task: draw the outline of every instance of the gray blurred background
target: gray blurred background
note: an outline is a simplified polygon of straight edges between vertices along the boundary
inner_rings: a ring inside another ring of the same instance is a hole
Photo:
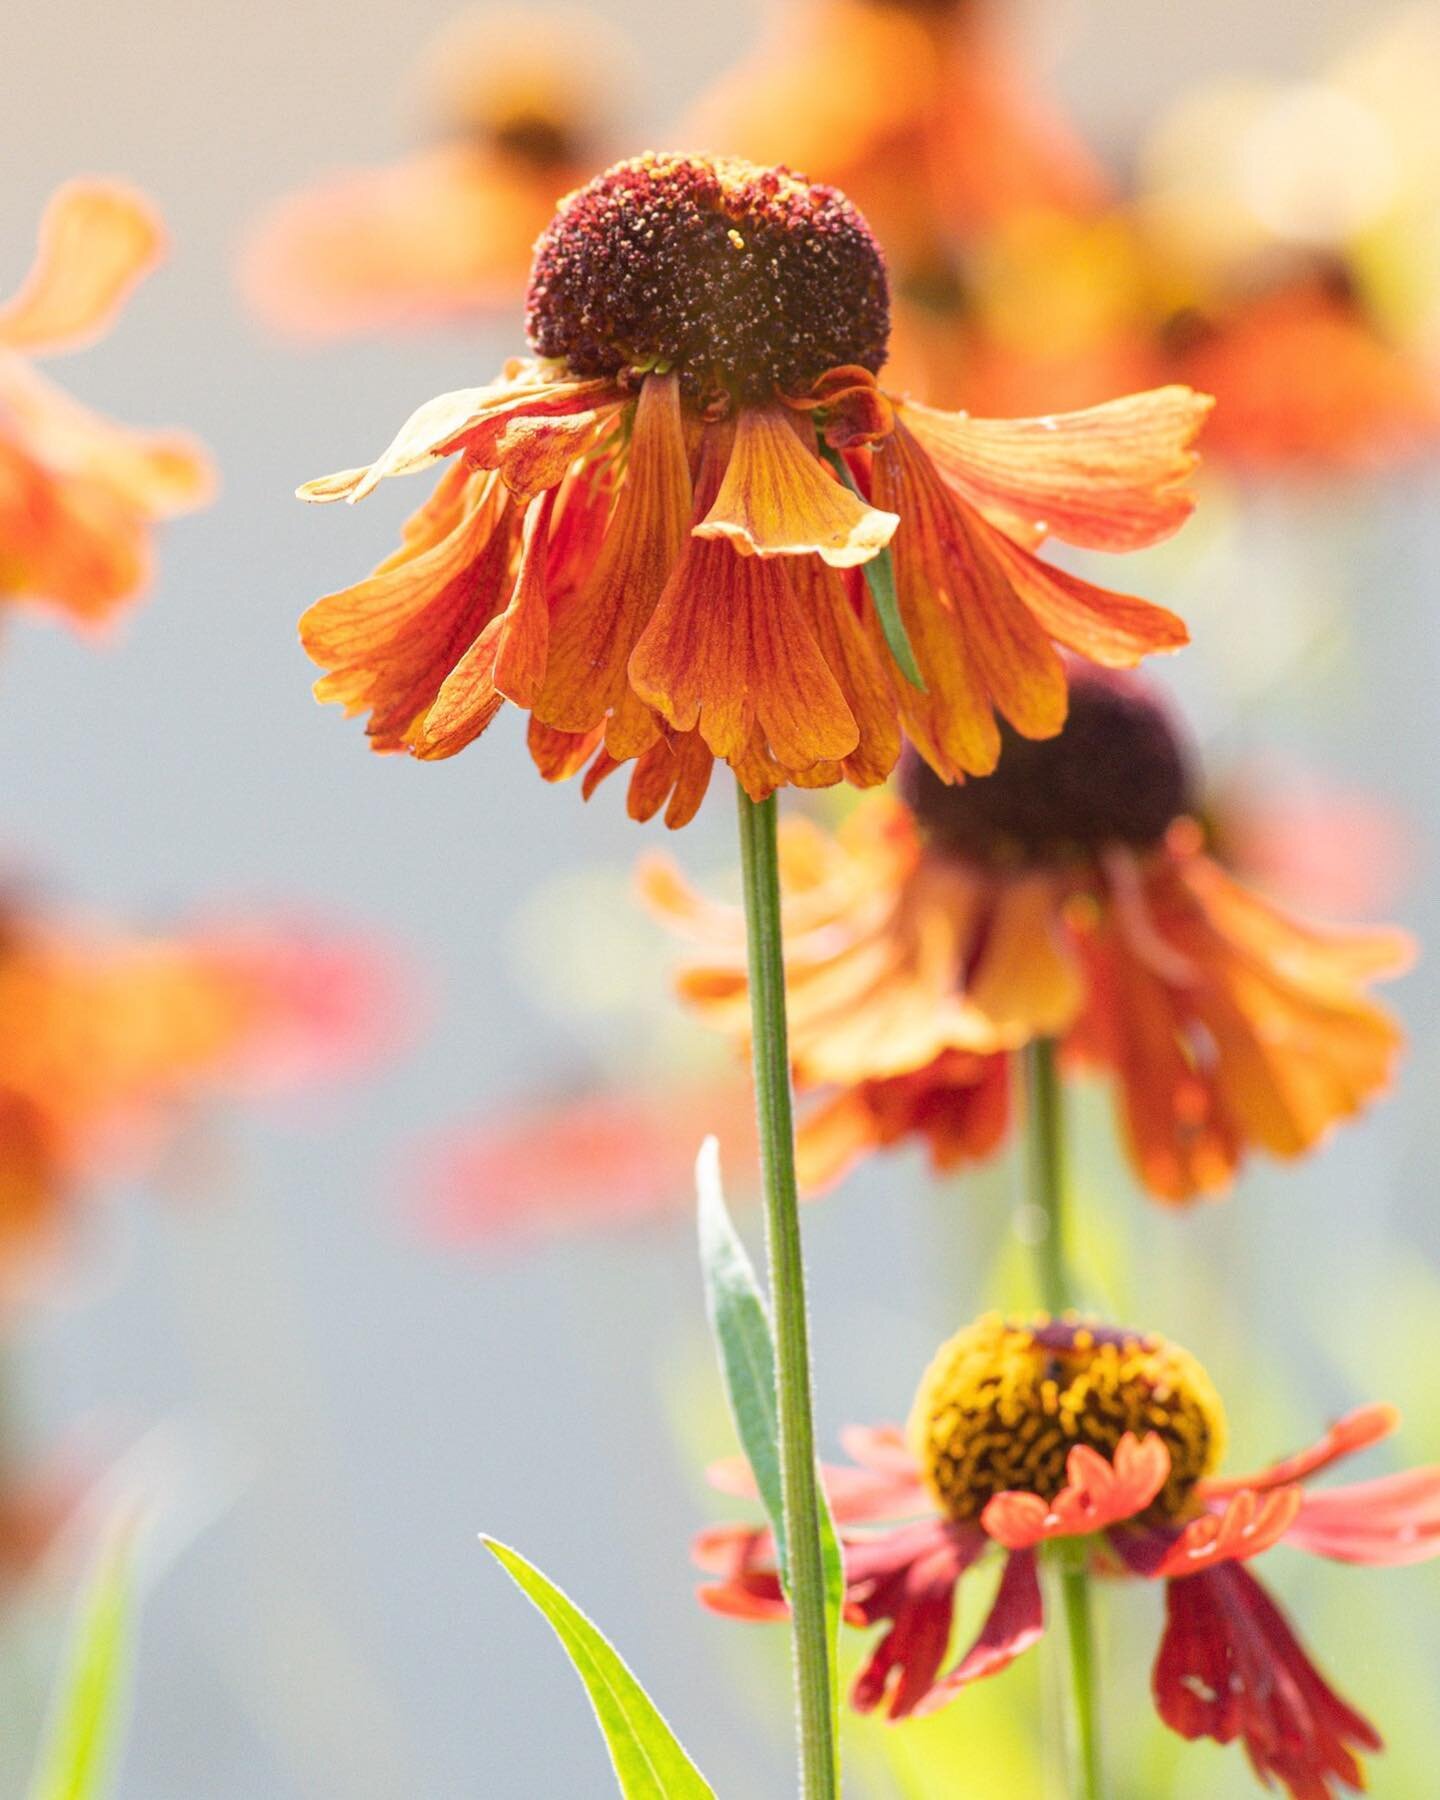
[[[507,1255],[429,1243],[417,1223],[425,1172],[409,1147],[426,1133],[626,1063],[657,1011],[668,947],[622,909],[598,923],[556,894],[621,895],[630,860],[665,834],[624,820],[617,787],[588,807],[532,774],[513,710],[478,748],[436,767],[368,755],[359,727],[313,705],[294,620],[312,596],[361,575],[387,548],[420,487],[397,483],[356,512],[306,510],[289,497],[298,480],[363,459],[422,398],[487,378],[519,333],[463,331],[305,351],[277,345],[243,315],[230,274],[235,238],[262,202],[324,167],[391,155],[411,141],[396,87],[420,43],[453,10],[442,0],[114,6],[60,0],[8,10],[0,111],[0,290],[22,273],[46,195],[72,173],[121,173],[156,196],[173,231],[173,256],[103,344],[55,370],[85,400],[135,422],[185,423],[212,445],[222,473],[220,502],[164,534],[156,590],[100,650],[32,616],[9,619],[0,670],[3,858],[64,896],[158,926],[217,902],[291,901],[390,933],[415,965],[416,1045],[356,1091],[301,1108],[239,1109],[196,1125],[151,1191],[122,1194],[95,1227],[74,1281],[28,1316],[13,1379],[29,1438],[51,1444],[82,1422],[179,1470],[183,1491],[146,1600],[123,1800],[538,1800],[611,1791],[597,1733],[557,1646],[477,1545],[481,1528],[520,1546],[600,1620],[665,1706],[724,1800],[789,1792],[786,1712],[734,1673],[752,1649],[778,1678],[780,1647],[695,1610],[684,1541],[707,1512],[695,1463],[726,1448],[685,1225]],[[1239,1460],[1285,1449],[1347,1403],[1384,1393],[1409,1407],[1409,1458],[1440,1454],[1434,1310],[1435,975],[1424,966],[1398,992],[1417,1039],[1402,1095],[1299,1171],[1257,1173],[1235,1203],[1180,1220],[1141,1209],[1095,1137],[1088,1178],[1138,1244],[1100,1243],[1118,1300],[1195,1348],[1230,1392]],[[1288,620],[1314,604],[1336,621],[1304,679],[1258,680],[1240,739],[1305,756],[1410,808],[1423,842],[1437,827],[1434,469],[1324,506],[1252,497],[1212,556],[1158,563],[1203,647],[1176,673],[1201,722],[1235,732],[1233,697],[1265,663],[1268,597]],[[1003,1177],[935,1201],[910,1162],[888,1162],[809,1215],[822,1426],[900,1415],[933,1344],[977,1303],[990,1257],[1006,1257]],[[1371,13],[1356,0],[1218,0],[1197,8],[1079,2],[1026,9],[1061,90],[1100,147],[1114,150],[1197,73],[1240,65],[1297,73]],[[1397,1755],[1374,1769],[1378,1796],[1430,1793],[1440,1638],[1433,1573],[1308,1572],[1283,1555],[1267,1565],[1339,1683],[1389,1724]],[[627,149],[641,149],[760,29],[756,2],[680,10],[653,0],[605,0],[601,9],[636,45]],[[9,1630],[7,1692],[43,1693],[55,1647],[55,1596]],[[1197,1748],[1133,1795],[1249,1793],[1239,1758]],[[1142,1594],[1120,1607],[1116,1656],[1137,1719],[1158,1601]],[[720,788],[680,850],[700,870],[729,860],[731,815]],[[599,956],[634,989],[572,1021],[560,1003]],[[1423,858],[1406,919],[1434,935],[1434,870]],[[20,1789],[33,1727],[0,1746],[7,1792]],[[535,919],[570,921],[545,970]],[[977,1795],[961,1758],[940,1793]]]

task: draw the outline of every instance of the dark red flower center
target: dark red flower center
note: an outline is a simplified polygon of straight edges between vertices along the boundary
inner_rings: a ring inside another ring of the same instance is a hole
[[[1124,1434],[1159,1434],[1171,1454],[1171,1474],[1152,1508],[1159,1517],[1182,1515],[1197,1481],[1214,1470],[1223,1452],[1226,1429],[1223,1407],[1203,1367],[1184,1349],[1157,1336],[1081,1322],[1012,1320],[989,1314],[950,1339],[936,1355],[917,1392],[909,1427],[912,1448],[936,1500],[952,1518],[975,1519],[998,1492],[1019,1490],[1051,1500],[1064,1488],[1069,1451],[1083,1444],[1110,1459]]]
[[[722,394],[745,402],[803,393],[830,368],[851,363],[877,372],[884,361],[889,328],[888,283],[881,251],[863,218],[836,189],[810,183],[783,168],[763,168],[738,160],[649,154],[617,165],[566,198],[537,245],[527,303],[528,338],[539,355],[561,359],[581,376],[676,370],[687,397],[707,402]]]
[[[516,112],[496,122],[488,135],[495,149],[515,161],[540,170],[554,169],[573,163],[578,153],[576,133],[570,124],[556,116],[547,115],[537,108]]]
[[[901,765],[901,789],[929,843],[962,859],[1000,866],[1051,864],[1092,857],[1111,844],[1144,850],[1159,843],[1172,823],[1195,805],[1190,761],[1166,705],[1136,677],[1077,667],[1071,674],[1069,716],[1061,733],[1051,739],[1029,740],[1002,725],[1003,747],[995,773],[948,786],[910,749]]]

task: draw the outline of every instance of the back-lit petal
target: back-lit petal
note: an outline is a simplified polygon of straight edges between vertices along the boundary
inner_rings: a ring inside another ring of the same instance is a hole
[[[1214,402],[1179,385],[1115,400],[1086,410],[1032,419],[978,419],[907,402],[903,416],[948,483],[1012,539],[1028,545],[1049,534],[1079,546],[1110,551],[1139,549],[1173,533],[1189,517],[1195,502],[1184,486],[1199,462],[1192,445]]]
[[[136,283],[153,268],[165,249],[163,228],[153,207],[139,192],[117,183],[74,181],[60,188],[52,198],[42,221],[36,259],[19,292],[0,309],[0,346],[30,354],[74,349],[104,334]]]

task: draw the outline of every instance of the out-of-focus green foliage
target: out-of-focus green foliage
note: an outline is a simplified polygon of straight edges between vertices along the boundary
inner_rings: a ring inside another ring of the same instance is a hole
[[[134,1617],[134,1527],[130,1523],[113,1531],[80,1597],[61,1673],[51,1703],[51,1716],[30,1791],[30,1800],[97,1800],[108,1791],[125,1715]]]

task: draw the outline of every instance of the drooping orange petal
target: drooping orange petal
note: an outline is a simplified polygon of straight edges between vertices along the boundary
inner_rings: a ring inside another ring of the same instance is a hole
[[[983,420],[907,402],[903,416],[950,486],[1017,542],[1030,545],[1049,534],[1088,548],[1122,552],[1151,544],[1175,532],[1193,510],[1194,500],[1182,487],[1199,462],[1191,446],[1214,402],[1181,385],[1130,396],[1082,411],[1034,419]]]
[[[600,733],[567,733],[548,726],[532,715],[527,731],[527,748],[538,771],[545,780],[555,782],[570,779],[584,767],[600,742]]]
[[[856,1163],[878,1146],[879,1136],[871,1110],[861,1090],[847,1088],[801,1116],[797,1124],[795,1145],[798,1183],[805,1195],[817,1195],[834,1186]]]
[[[825,661],[835,675],[855,719],[859,735],[856,750],[843,760],[843,778],[860,789],[878,785],[887,779],[898,761],[902,740],[893,688],[885,673],[883,644],[872,601],[860,574],[840,575],[816,559],[802,558],[790,567],[791,582]]]
[[[549,667],[535,710],[544,722],[566,731],[587,731],[609,718],[618,729],[610,752],[617,757],[634,754],[655,736],[652,716],[634,703],[627,673],[628,660],[686,545],[691,509],[691,487],[676,378],[651,376],[644,382],[636,409],[626,468],[598,557],[575,591],[558,606],[552,623]]]
[[[155,266],[164,250],[164,232],[155,209],[140,193],[116,183],[76,181],[61,187],[50,201],[42,221],[36,260],[17,295],[0,310],[0,345],[32,354],[76,348],[102,335],[136,283]]]
[[[544,680],[549,640],[549,603],[546,582],[549,527],[554,498],[553,489],[530,507],[526,516],[520,566],[512,599],[501,622],[494,663],[494,686],[505,697],[524,708],[532,707]]]
[[[664,821],[669,829],[679,829],[693,820],[706,794],[714,765],[714,757],[698,732],[662,737],[640,755],[635,764],[627,796],[627,813],[638,822],[646,822],[664,805]]]
[[[831,474],[815,452],[813,428],[781,405],[741,408],[730,461],[713,504],[695,531],[696,537],[725,539],[746,556],[816,555],[835,568],[848,568],[871,559],[890,541],[899,523],[898,515],[868,505]]]
[[[1351,984],[1402,975],[1414,965],[1416,950],[1412,936],[1400,928],[1318,924],[1301,918],[1239,883],[1210,856],[1199,853],[1182,858],[1185,886],[1201,900],[1210,923],[1244,954],[1279,968],[1298,981],[1308,984]]]
[[[1039,559],[982,519],[972,516],[972,530],[985,543],[1020,598],[1050,639],[1101,667],[1132,668],[1149,655],[1174,651],[1190,642],[1188,628],[1175,614],[1149,601],[1098,586]]]
[[[943,778],[989,773],[998,761],[1000,740],[994,714],[1000,710],[1024,736],[1053,736],[1063,724],[1067,704],[1064,671],[1056,651],[1012,585],[983,533],[983,523],[948,492],[926,454],[899,422],[893,435],[873,455],[875,498],[894,507],[903,520],[893,546],[896,585],[902,618],[926,686],[922,692],[896,674],[895,688],[907,733]]]
[[[1224,906],[1212,913],[1211,900],[1227,893],[1210,880],[1208,860],[1199,857],[1158,861],[1148,886],[1152,909],[1167,938],[1198,974],[1183,996],[1186,1009],[1215,1047],[1214,1080],[1227,1108],[1249,1140],[1278,1156],[1293,1157],[1310,1150],[1340,1120],[1352,1116],[1388,1086],[1404,1039],[1396,1019],[1372,1000],[1347,966],[1342,933],[1334,958],[1324,954],[1323,936],[1310,929],[1297,935],[1292,956],[1284,954],[1283,914],[1270,912],[1259,942],[1224,930],[1238,915]]]
[[[495,477],[479,473],[467,493],[467,508],[445,538],[417,554],[394,558],[364,582],[318,601],[301,619],[301,639],[309,655],[332,673],[316,684],[317,699],[342,701],[350,713],[370,709],[369,737],[377,750],[413,749],[416,754],[443,755],[455,752],[417,733],[418,721],[429,711],[457,666],[472,652],[446,705],[444,739],[459,749],[458,734],[493,717],[493,658],[499,627],[487,641],[488,655],[476,649],[476,641],[501,612],[512,590],[518,512]]]
[[[1016,1043],[1063,1034],[1084,1005],[1085,989],[1078,961],[1064,934],[1061,921],[1063,891],[1053,877],[1044,874],[1013,877],[1003,882],[967,986],[970,1002],[994,1025],[998,1041]]]
[[[143,589],[151,571],[148,537],[142,518],[104,483],[90,476],[58,475],[24,453],[20,446],[0,439],[0,594],[53,604],[82,624],[102,624],[120,603]]]
[[[1066,1047],[1080,1043],[1085,1057],[1097,1056],[1114,1074],[1123,1140],[1139,1181],[1150,1194],[1162,1200],[1181,1201],[1221,1191],[1231,1183],[1242,1156],[1241,1137],[1217,1090],[1212,1069],[1192,1054],[1181,1015],[1164,984],[1151,969],[1110,939],[1085,947],[1089,995],[1087,1016]]]
[[[490,620],[444,678],[432,703],[405,733],[406,746],[419,760],[436,761],[452,757],[482,735],[498,714],[505,700],[494,683],[497,649],[504,621],[503,617]]]
[[[839,761],[856,749],[860,733],[840,687],[820,651],[784,565],[767,557],[738,555],[731,543],[696,533],[689,540],[629,660],[629,682],[641,699],[661,713],[677,732],[698,728],[714,754],[736,763],[750,755],[756,730],[762,732],[781,781],[822,761]],[[716,449],[712,438],[701,475],[701,494],[712,477]]]
[[[150,522],[189,512],[212,498],[215,487],[213,464],[200,444],[184,432],[141,430],[122,425],[86,408],[23,364],[0,367],[0,408],[23,438],[28,450],[63,478],[74,477],[105,485],[120,503]]]

